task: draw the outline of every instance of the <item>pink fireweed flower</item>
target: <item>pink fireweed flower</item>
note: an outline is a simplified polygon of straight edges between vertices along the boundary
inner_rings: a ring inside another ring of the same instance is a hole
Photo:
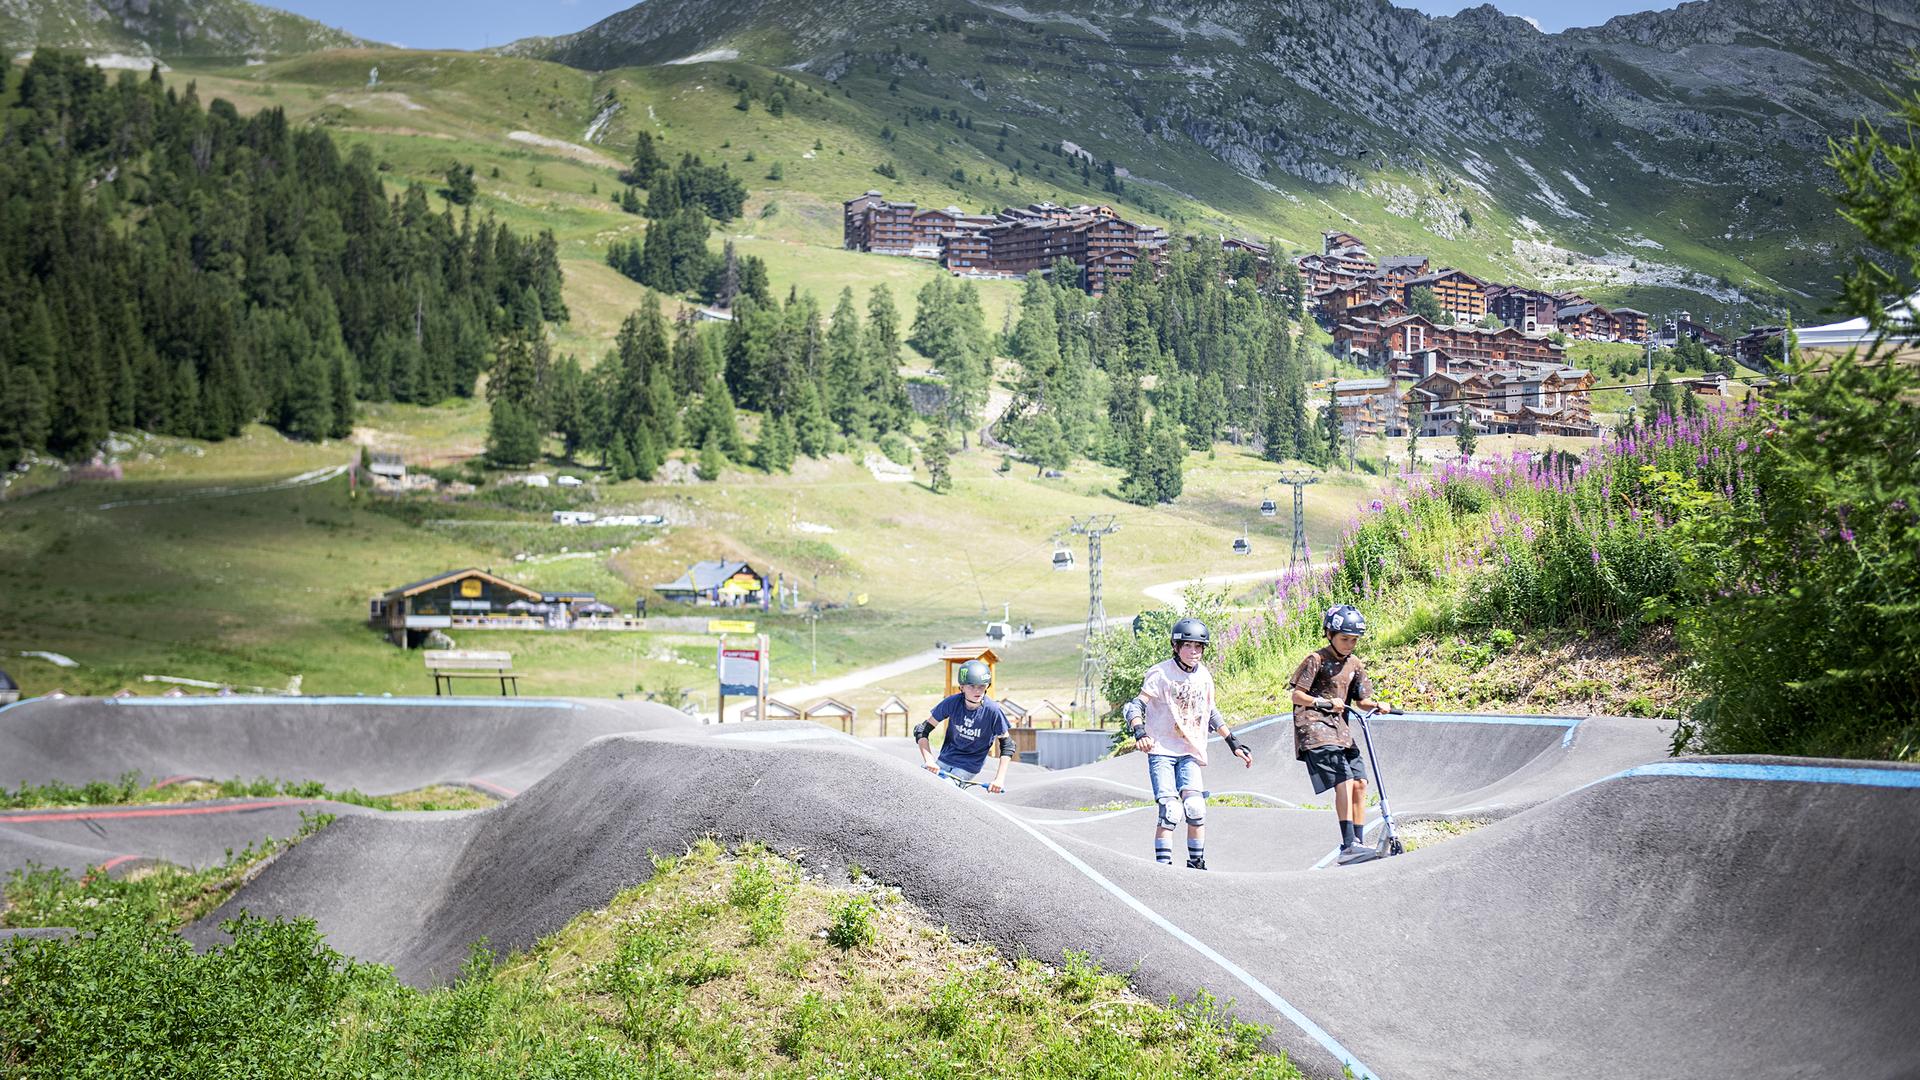
[[[1601,561],[1601,556],[1597,549],[1590,549],[1590,556],[1592,563],[1597,567]]]

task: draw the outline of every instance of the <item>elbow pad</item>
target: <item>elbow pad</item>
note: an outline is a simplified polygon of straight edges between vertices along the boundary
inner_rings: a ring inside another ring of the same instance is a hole
[[[920,740],[927,739],[933,731],[935,726],[931,721],[923,721],[916,725],[913,731],[913,737],[916,742]]]
[[[1208,723],[1209,731],[1226,731],[1227,727],[1224,718],[1218,709],[1214,708],[1211,712]]]
[[[1009,735],[1001,735],[997,740],[1000,757],[1010,760],[1018,760],[1018,751],[1013,738]]]

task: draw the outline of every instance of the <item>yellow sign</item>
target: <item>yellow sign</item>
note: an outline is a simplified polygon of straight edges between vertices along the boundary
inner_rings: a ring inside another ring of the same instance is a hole
[[[711,634],[750,634],[755,632],[755,622],[750,620],[708,620],[707,627],[707,632]]]
[[[484,583],[481,579],[469,578],[460,582],[460,593],[463,598],[476,598],[481,597]]]
[[[857,594],[855,601],[857,606],[866,606],[869,602],[869,595],[865,593]]]

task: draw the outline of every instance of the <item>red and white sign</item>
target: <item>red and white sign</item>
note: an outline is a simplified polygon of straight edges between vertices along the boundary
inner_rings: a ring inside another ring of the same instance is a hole
[[[731,696],[758,696],[761,681],[762,653],[756,648],[721,647],[718,664],[721,693]]]

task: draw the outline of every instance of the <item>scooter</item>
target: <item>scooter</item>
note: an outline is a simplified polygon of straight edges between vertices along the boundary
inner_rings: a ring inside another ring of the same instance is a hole
[[[1349,717],[1359,720],[1367,761],[1373,772],[1374,783],[1379,796],[1382,825],[1379,838],[1371,848],[1364,848],[1354,855],[1339,860],[1339,865],[1351,865],[1384,857],[1402,855],[1406,849],[1399,838],[1370,736],[1369,719],[1382,713],[1397,715],[1403,711],[1396,708],[1385,708],[1369,712],[1348,705],[1347,710]]]

